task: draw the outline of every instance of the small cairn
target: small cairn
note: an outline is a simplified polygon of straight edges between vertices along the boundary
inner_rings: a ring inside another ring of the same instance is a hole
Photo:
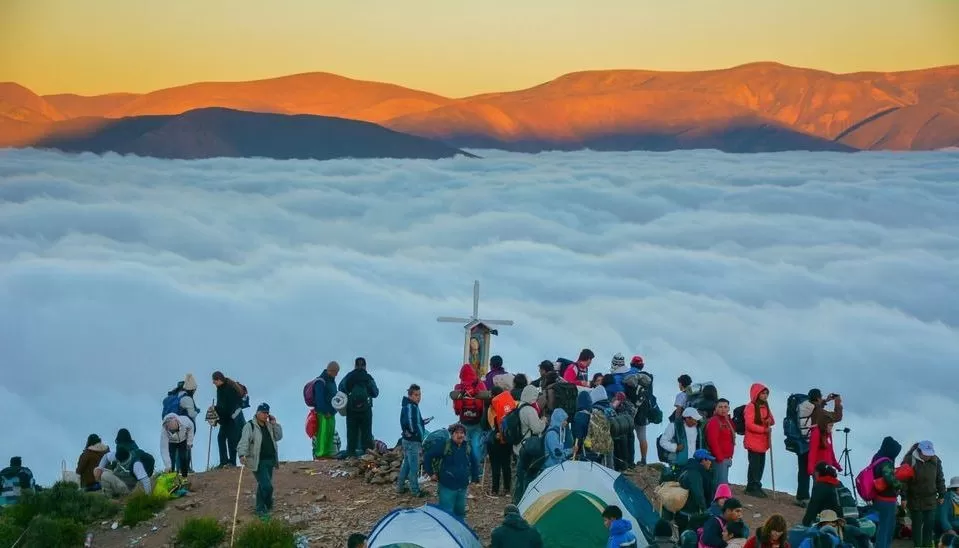
[[[389,449],[379,441],[376,448],[369,450],[359,458],[349,459],[344,463],[345,467],[352,468],[354,477],[363,478],[368,483],[376,485],[388,484],[396,481],[402,464],[403,452],[400,446]]]

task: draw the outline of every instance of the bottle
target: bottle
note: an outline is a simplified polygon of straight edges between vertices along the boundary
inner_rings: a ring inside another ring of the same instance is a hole
[[[84,548],[92,548],[93,546],[93,542],[94,536],[93,532],[88,532],[86,535],[84,544]]]

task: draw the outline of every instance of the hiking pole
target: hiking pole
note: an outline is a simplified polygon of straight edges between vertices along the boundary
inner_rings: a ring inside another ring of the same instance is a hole
[[[239,469],[239,475],[233,517],[231,530],[231,534],[230,547],[232,548],[234,546],[236,523],[237,523],[238,505],[241,489],[242,479],[245,466],[241,466]]]
[[[773,492],[772,495],[775,500],[777,494],[776,490],[775,477],[774,456],[773,458],[774,450],[773,452],[772,433],[770,429],[769,436],[769,448],[770,464],[770,468],[772,479],[772,488]]]
[[[212,442],[212,438],[213,424],[208,422],[209,429],[208,440],[208,446],[206,466],[206,471],[210,471],[210,463]],[[211,400],[211,408],[215,404],[215,400]]]

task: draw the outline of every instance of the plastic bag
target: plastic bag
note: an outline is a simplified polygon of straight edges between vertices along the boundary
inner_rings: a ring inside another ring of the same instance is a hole
[[[318,421],[317,416],[314,409],[310,409],[310,410],[306,418],[305,429],[306,434],[308,438],[314,438],[317,432],[318,428]]]

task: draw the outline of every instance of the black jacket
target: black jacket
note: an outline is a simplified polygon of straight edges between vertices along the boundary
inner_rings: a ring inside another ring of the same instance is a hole
[[[843,509],[841,505],[838,490],[841,484],[838,479],[827,476],[818,478],[812,489],[811,496],[804,515],[802,521],[803,526],[810,527],[815,523],[817,517],[822,511],[827,509],[835,511],[837,515],[843,516]]]

